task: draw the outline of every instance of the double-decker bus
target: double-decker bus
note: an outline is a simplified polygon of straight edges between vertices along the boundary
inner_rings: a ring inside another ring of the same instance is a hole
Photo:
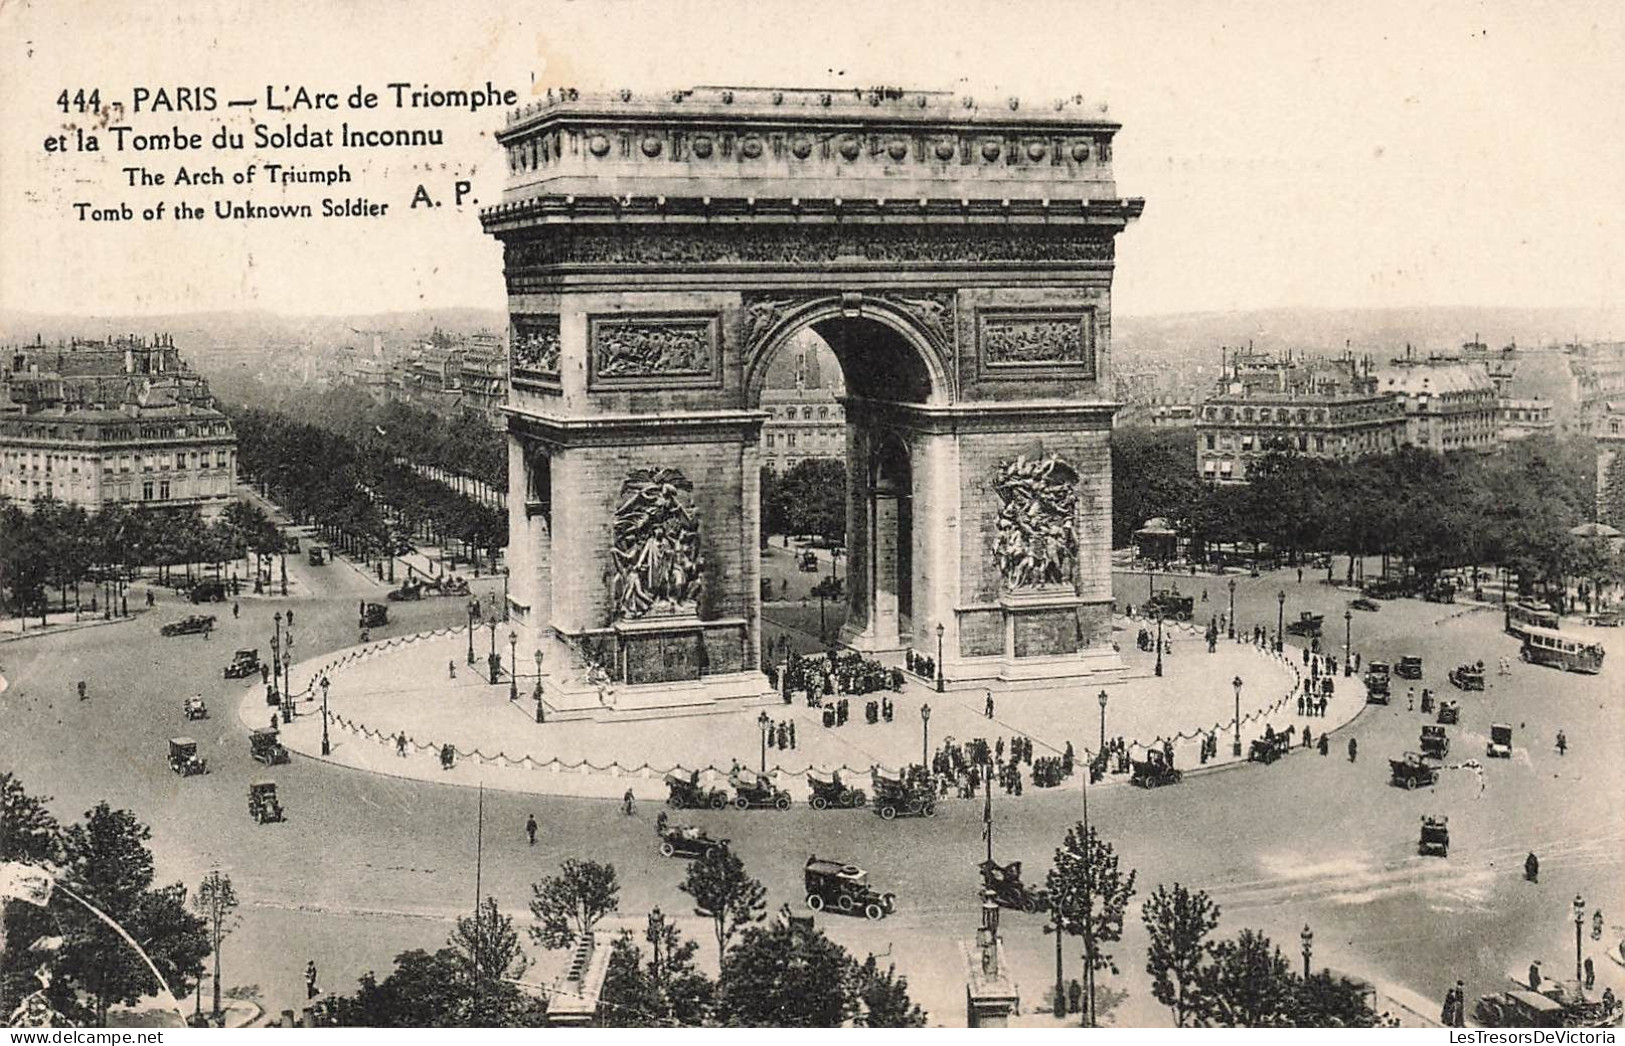
[[[1505,633],[1521,639],[1530,627],[1557,631],[1560,627],[1560,617],[1556,612],[1538,607],[1528,603],[1519,602],[1506,605]]]
[[[1525,626],[1522,631],[1523,643],[1520,656],[1526,662],[1588,674],[1596,674],[1600,672],[1604,658],[1604,651],[1601,645],[1584,641],[1555,630],[1533,626]]]

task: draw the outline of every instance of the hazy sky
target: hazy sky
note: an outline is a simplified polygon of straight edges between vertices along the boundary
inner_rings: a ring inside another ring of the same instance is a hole
[[[952,89],[994,102],[1014,93],[1037,103],[1082,92],[1124,124],[1114,155],[1120,193],[1147,198],[1146,216],[1119,240],[1116,309],[1130,314],[1280,306],[1618,305],[1625,275],[1625,5],[1616,2],[1435,4],[1393,0],[1360,3],[928,2],[493,3],[472,14],[449,4],[267,0],[127,6],[81,0],[0,5],[0,308],[94,314],[262,308],[299,313],[359,313],[426,306],[503,305],[499,247],[480,232],[475,206],[406,213],[412,185],[439,187],[472,172],[482,202],[498,198],[502,163],[489,138],[502,114],[435,113],[425,122],[378,112],[354,118],[373,127],[444,126],[449,144],[437,153],[353,153],[345,160],[362,184],[332,190],[392,203],[386,220],[92,224],[75,220],[73,201],[149,203],[247,190],[125,190],[119,170],[133,155],[46,155],[40,144],[68,119],[53,107],[58,91],[82,85],[128,101],[133,85],[215,85],[222,98],[263,96],[266,85],[303,84],[342,92],[401,79],[447,87],[562,85],[653,90],[698,84],[900,86]],[[184,129],[246,128],[247,110],[178,117]],[[140,158],[168,172],[180,156]],[[140,130],[165,130],[165,119],[142,116]],[[259,184],[254,201],[275,203],[279,194]]]

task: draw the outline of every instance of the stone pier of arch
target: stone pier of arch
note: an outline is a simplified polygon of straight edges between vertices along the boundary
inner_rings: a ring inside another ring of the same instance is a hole
[[[1110,627],[1111,288],[1115,235],[1142,212],[1143,200],[1118,197],[1110,160],[1116,124],[1080,107],[979,109],[935,93],[695,89],[656,97],[565,94],[513,113],[498,136],[510,169],[503,201],[481,212],[484,229],[502,243],[510,316],[510,609],[520,649],[538,661],[548,703],[561,711],[611,705],[627,711],[760,701],[769,696],[761,629],[759,484],[762,382],[774,353],[803,330],[815,330],[840,360],[847,392],[848,611],[842,644],[878,656],[937,655],[950,682],[1047,683],[1120,671]]]

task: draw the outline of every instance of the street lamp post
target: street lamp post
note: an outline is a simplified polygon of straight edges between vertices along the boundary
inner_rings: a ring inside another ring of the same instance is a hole
[[[540,724],[545,723],[545,715],[543,698],[542,671],[544,656],[543,650],[537,649],[533,654],[537,669],[537,678],[534,695],[536,702],[536,722]]]
[[[495,637],[498,623],[493,607],[493,612],[487,624],[489,629],[490,639],[490,650],[487,663],[488,671],[488,682],[494,685],[499,682],[499,670],[500,662],[495,650]]]
[[[936,690],[940,693],[944,692],[943,657],[943,645],[945,630],[945,626],[939,622],[936,627],[938,653],[936,661]]]
[[[508,620],[509,610],[509,569],[504,565],[503,574],[503,595],[502,616],[504,621]]]
[[[771,726],[771,721],[764,711],[759,713],[757,722],[759,727],[761,744],[760,771],[765,774],[766,770],[766,755],[768,732]]]
[[[1310,978],[1311,972],[1311,961],[1313,934],[1310,927],[1306,924],[1300,934],[1304,967],[1303,977],[1306,983]]]
[[[1097,698],[1100,710],[1100,734],[1099,751],[1104,753],[1106,742],[1106,712],[1108,701],[1108,693],[1103,688],[1099,693]]]
[[[471,599],[467,607],[468,629],[467,663],[472,667],[475,663],[475,657],[473,644],[472,631],[474,621],[479,612],[479,601],[476,597]]]
[[[1067,1005],[1065,997],[1062,940],[1064,932],[1062,922],[1058,912],[1052,910],[1050,921],[1043,926],[1043,934],[1053,934],[1056,942],[1056,957],[1055,995],[1052,1011],[1057,1018],[1064,1017],[1067,1011]]]
[[[1155,677],[1161,677],[1163,674],[1163,661],[1162,657],[1163,649],[1163,615],[1159,612],[1157,620],[1158,631],[1157,632],[1157,653],[1154,671]]]
[[[1227,638],[1234,639],[1236,635],[1235,618],[1235,600],[1236,581],[1232,577],[1228,582],[1229,600],[1229,612],[1227,632]]]
[[[1284,650],[1284,604],[1286,596],[1284,590],[1279,590],[1278,595],[1278,624],[1276,640],[1276,649],[1278,653]]]
[[[1241,693],[1243,685],[1243,679],[1238,675],[1233,678],[1232,682],[1235,698],[1234,736],[1232,750],[1232,755],[1238,758],[1241,754],[1241,744],[1239,732],[1240,716],[1239,710]]]
[[[920,712],[922,721],[922,765],[929,768],[931,764],[929,757],[929,722],[931,714],[931,709],[928,703],[922,703]]]
[[[1345,679],[1352,675],[1352,666],[1351,662],[1352,654],[1351,639],[1352,617],[1352,609],[1345,609],[1345,642],[1344,673]]]
[[[515,631],[510,631],[510,701],[517,701],[518,697],[517,684],[517,664],[516,655],[517,635]]]
[[[331,750],[329,736],[329,706],[328,701],[330,682],[325,674],[320,681],[323,699],[322,710],[322,735],[321,750],[324,757],[330,756]]]
[[[1585,903],[1581,895],[1577,894],[1573,902],[1573,909],[1575,932],[1576,978],[1577,984],[1583,985],[1582,958],[1582,927],[1584,920]]]

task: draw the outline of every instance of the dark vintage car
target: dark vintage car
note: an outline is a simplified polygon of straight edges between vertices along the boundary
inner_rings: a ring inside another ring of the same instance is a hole
[[[190,737],[176,737],[168,741],[168,764],[172,772],[186,777],[207,773],[206,759],[198,755],[198,743]]]
[[[1474,1013],[1475,1021],[1482,1026],[1492,1028],[1563,1028],[1563,1006],[1537,992],[1521,989],[1484,995],[1479,998]]]
[[[1609,628],[1620,627],[1622,622],[1622,616],[1620,611],[1615,609],[1596,610],[1585,617],[1585,623],[1595,627],[1605,627]]]
[[[330,550],[325,546],[313,543],[308,550],[307,555],[309,565],[316,566],[326,565],[330,557]]]
[[[838,772],[825,772],[813,768],[807,772],[810,788],[810,804],[816,811],[833,807],[848,808],[863,807],[867,802],[867,794],[863,789],[852,787],[840,777]]]
[[[1486,745],[1486,756],[1492,758],[1511,758],[1512,752],[1513,728],[1507,724],[1493,724],[1490,728],[1489,740]]]
[[[1367,581],[1363,588],[1364,594],[1371,598],[1381,600],[1388,600],[1400,598],[1411,592],[1412,585],[1403,578],[1389,577],[1383,577]]]
[[[1449,749],[1449,740],[1444,727],[1436,724],[1422,725],[1419,742],[1423,757],[1441,760],[1446,759]]]
[[[444,596],[468,596],[470,592],[468,581],[460,576],[451,576],[432,579],[424,583],[424,587],[430,594]]]
[[[258,824],[262,824],[285,821],[286,816],[285,811],[277,796],[277,788],[276,783],[268,780],[258,780],[249,785],[248,805],[251,818]]]
[[[733,774],[730,781],[735,791],[733,804],[739,810],[769,808],[788,810],[792,804],[792,798],[787,790],[776,787],[767,776],[742,767]]]
[[[1391,783],[1409,790],[1433,785],[1437,779],[1438,773],[1437,768],[1423,761],[1422,757],[1414,752],[1407,752],[1402,760],[1389,759],[1391,770]]]
[[[285,550],[288,552],[297,553],[301,551],[301,542],[300,538],[297,534],[287,533],[283,538]]]
[[[729,796],[725,789],[703,786],[699,781],[699,770],[683,772],[674,771],[666,774],[664,779],[669,788],[668,805],[678,809],[696,809],[701,808],[722,809],[729,804]]]
[[[1422,816],[1418,845],[1418,854],[1422,856],[1431,856],[1448,857],[1449,843],[1448,816]]]
[[[1485,687],[1483,668],[1482,663],[1460,665],[1449,672],[1449,681],[1456,687],[1465,691],[1482,691]]]
[[[1161,749],[1151,748],[1146,751],[1144,760],[1131,761],[1131,781],[1134,785],[1145,788],[1151,788],[1180,783],[1182,772],[1173,767]]]
[[[183,713],[188,721],[209,718],[209,713],[205,701],[201,695],[195,695],[186,699],[183,705]]]
[[[1290,737],[1284,732],[1268,737],[1254,739],[1250,744],[1248,760],[1270,764],[1287,754],[1290,749]]]
[[[729,839],[713,839],[704,830],[688,825],[670,825],[663,810],[656,820],[656,833],[660,841],[659,848],[662,856],[689,859],[707,856],[711,851],[729,846]]]
[[[193,604],[198,604],[206,602],[223,602],[227,597],[227,588],[223,582],[216,580],[208,580],[197,583],[191,587],[188,597]]]
[[[900,816],[935,817],[935,792],[928,782],[915,775],[898,774],[877,766],[871,773],[874,811],[884,820],[892,820]]]
[[[241,649],[234,652],[232,662],[223,669],[223,677],[229,679],[247,678],[259,673],[261,665],[257,649]]]
[[[168,637],[195,634],[204,634],[213,630],[216,619],[213,615],[190,615],[178,621],[165,624],[161,629],[161,635]]]
[[[1458,702],[1453,700],[1439,702],[1437,722],[1442,725],[1454,725],[1459,723],[1460,708]]]
[[[1027,885],[1022,879],[1022,865],[1020,861],[1014,861],[1004,866],[992,861],[983,861],[978,866],[981,873],[983,889],[992,893],[994,901],[1001,907],[1032,913],[1048,910],[1050,905],[1048,893],[1044,889]]]
[[[1367,689],[1367,703],[1388,704],[1390,696],[1390,675],[1389,666],[1383,662],[1370,662],[1363,676],[1363,681]]]
[[[838,861],[810,856],[804,868],[804,882],[807,906],[814,911],[832,910],[850,914],[861,914],[871,920],[878,920],[896,911],[895,894],[878,892],[871,887],[867,872],[857,866]]]
[[[1394,674],[1403,679],[1412,680],[1420,680],[1423,676],[1423,659],[1415,656],[1402,656],[1394,669]]]
[[[421,582],[414,580],[408,580],[398,588],[387,593],[387,599],[392,602],[421,600],[426,586]]]
[[[366,629],[381,627],[388,623],[388,606],[371,602],[363,604],[359,618],[359,627]]]
[[[1286,633],[1297,636],[1317,637],[1322,634],[1324,615],[1317,614],[1307,611],[1301,611],[1298,619],[1286,625]]]
[[[277,731],[267,728],[259,728],[250,732],[250,757],[268,766],[290,763],[290,755],[288,750],[281,742]]]
[[[815,552],[809,549],[804,551],[797,557],[798,569],[801,572],[817,573],[819,569],[819,563]]]
[[[1164,589],[1154,593],[1144,605],[1144,613],[1146,617],[1155,619],[1159,617],[1185,621],[1191,620],[1194,612],[1194,597],[1181,595],[1177,589]]]
[[[1367,612],[1379,612],[1381,608],[1381,604],[1370,598],[1363,596],[1351,600],[1349,604],[1352,609]]]

